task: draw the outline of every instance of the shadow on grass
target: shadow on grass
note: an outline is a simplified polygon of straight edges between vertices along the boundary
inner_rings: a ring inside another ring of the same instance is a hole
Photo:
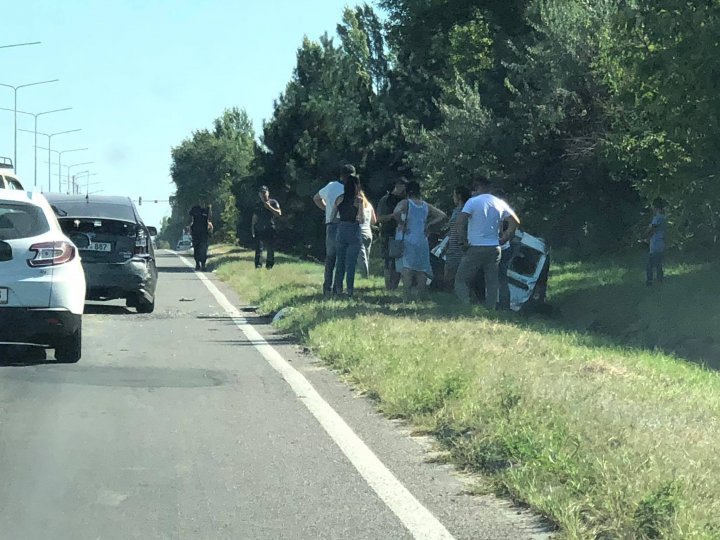
[[[591,340],[590,345],[628,347],[641,350],[658,350],[713,369],[720,370],[720,314],[716,301],[720,294],[720,264],[695,261],[695,266],[672,272],[661,286],[647,287],[643,284],[642,254],[619,258],[620,265],[613,267],[611,261],[582,264],[576,275],[567,270],[561,279],[573,284],[550,302],[550,315],[535,313],[489,313],[478,306],[464,306],[450,293],[433,292],[429,301],[403,305],[400,292],[388,292],[378,285],[369,285],[360,280],[356,282],[356,294],[353,300],[325,299],[320,292],[322,278],[321,269],[317,269],[317,293],[308,293],[307,288],[294,284],[280,284],[261,293],[258,304],[276,304],[278,298],[283,298],[283,305],[292,306],[317,303],[321,306],[307,319],[286,321],[286,328],[292,333],[304,335],[328,320],[341,320],[376,314],[414,317],[420,321],[465,320],[483,317],[546,333],[573,331],[587,335]],[[231,262],[252,264],[253,252],[239,248],[215,259],[216,266]],[[619,283],[604,284],[601,272],[610,270],[621,276]],[[308,263],[297,258],[283,255],[277,257],[278,264]]]

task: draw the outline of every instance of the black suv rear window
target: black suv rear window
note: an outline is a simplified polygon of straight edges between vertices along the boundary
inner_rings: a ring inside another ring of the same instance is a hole
[[[41,208],[29,204],[0,202],[0,240],[11,240],[34,237],[45,233],[50,230],[49,224]]]
[[[60,217],[75,218],[94,218],[118,220],[132,222],[136,222],[136,217],[132,208],[130,205],[91,202],[89,203],[82,201],[50,201],[53,208]]]

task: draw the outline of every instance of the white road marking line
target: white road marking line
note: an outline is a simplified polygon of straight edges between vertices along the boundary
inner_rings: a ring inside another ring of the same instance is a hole
[[[201,272],[195,272],[219,304],[233,320],[235,324],[272,367],[279,373],[365,480],[368,484],[400,520],[416,540],[454,540],[453,536],[426,507],[421,504],[381,461],[333,408],[324,400],[307,379],[284,359],[241,314],[209,278]],[[187,267],[194,269],[194,265],[185,257],[174,252]]]

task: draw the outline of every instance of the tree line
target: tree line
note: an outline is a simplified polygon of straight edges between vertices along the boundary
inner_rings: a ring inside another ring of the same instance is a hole
[[[476,174],[490,176],[496,189],[519,211],[525,229],[577,254],[605,253],[634,246],[648,217],[648,202],[659,196],[666,200],[675,247],[705,249],[715,247],[720,226],[718,167],[719,158],[720,1],[709,0],[379,0],[378,9],[366,4],[346,9],[334,35],[302,40],[294,71],[257,138],[247,114],[239,108],[227,109],[209,130],[198,130],[172,150],[173,213],[162,231],[167,241],[176,242],[190,207],[202,198],[212,204],[216,228],[224,240],[247,240],[258,185],[267,185],[284,208],[278,231],[283,248],[321,257],[324,241],[321,217],[312,204],[312,195],[332,177],[339,162],[354,163],[370,198],[376,202],[399,175],[420,180],[430,201],[448,209],[454,185],[469,185]]]

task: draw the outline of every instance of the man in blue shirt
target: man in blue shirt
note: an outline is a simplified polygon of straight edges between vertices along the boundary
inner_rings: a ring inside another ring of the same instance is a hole
[[[665,241],[666,225],[666,218],[664,214],[664,203],[662,199],[658,198],[653,201],[653,218],[647,230],[649,241],[649,255],[646,270],[646,285],[651,287],[654,277],[658,283],[662,283],[663,279],[663,262],[666,245]]]

